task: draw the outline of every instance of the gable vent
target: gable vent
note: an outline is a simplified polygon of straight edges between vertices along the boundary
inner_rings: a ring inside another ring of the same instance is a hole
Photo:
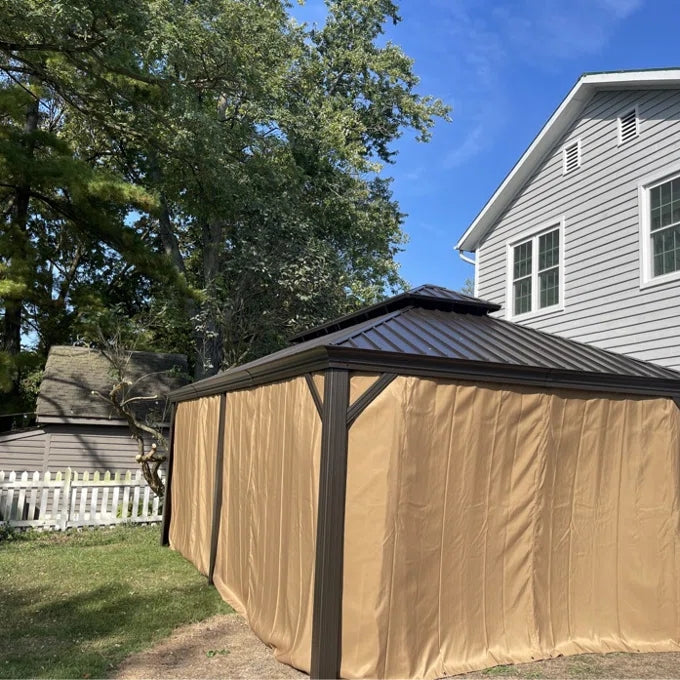
[[[577,169],[581,164],[581,156],[580,139],[563,148],[563,174],[567,174]]]
[[[637,109],[634,108],[618,118],[619,128],[619,144],[622,144],[634,138],[639,134],[638,123]]]

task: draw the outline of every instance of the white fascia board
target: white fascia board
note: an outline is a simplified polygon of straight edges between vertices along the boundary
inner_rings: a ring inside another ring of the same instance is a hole
[[[472,252],[476,251],[481,239],[506,209],[515,196],[545,157],[573,122],[596,91],[603,89],[632,89],[669,88],[680,87],[680,69],[665,69],[645,71],[629,71],[583,74],[543,127],[539,133],[456,244],[455,249]]]

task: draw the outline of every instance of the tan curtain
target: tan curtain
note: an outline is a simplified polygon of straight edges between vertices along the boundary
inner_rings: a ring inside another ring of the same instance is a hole
[[[679,410],[671,400],[486,387],[400,376],[367,409],[350,429],[345,548],[342,677],[437,677],[495,665],[583,652],[680,650]]]
[[[176,408],[173,447],[173,469],[171,502],[172,506],[169,536],[170,546],[194,563],[201,573],[207,574],[209,568],[210,544],[214,487],[214,479],[219,420],[220,396],[212,396],[177,404]]]
[[[214,581],[222,596],[246,617],[251,627],[263,641],[272,646],[278,660],[308,670],[310,665],[313,587],[319,471],[321,422],[304,377],[292,380],[228,394],[227,402],[223,478],[223,504]]]

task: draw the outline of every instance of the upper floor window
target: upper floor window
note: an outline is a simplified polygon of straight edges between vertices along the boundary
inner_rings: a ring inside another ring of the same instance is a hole
[[[559,308],[561,303],[562,259],[562,232],[561,225],[554,225],[511,246],[509,252],[511,279],[508,294],[508,306],[512,317]]]
[[[680,174],[642,187],[642,272],[643,283],[655,283],[680,276]]]

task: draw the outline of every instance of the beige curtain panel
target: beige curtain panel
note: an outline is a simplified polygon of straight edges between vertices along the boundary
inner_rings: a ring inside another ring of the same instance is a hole
[[[215,584],[222,596],[243,615],[259,637],[273,648],[279,661],[308,670],[310,665],[314,566],[315,561],[321,422],[304,377],[229,394],[227,400],[223,477],[222,513],[214,578]]]
[[[631,398],[573,392],[473,385],[399,376],[367,408],[350,428],[345,535],[342,652],[342,677],[433,678],[496,665],[582,652],[680,651],[680,553],[679,494],[680,412],[671,399]],[[239,611],[280,660],[309,672],[321,423],[304,377],[227,394],[221,519],[214,581],[222,596]],[[208,567],[219,396],[177,405],[170,537],[172,545],[205,573]],[[377,376],[355,375],[350,386],[353,401]]]
[[[172,505],[169,537],[170,545],[195,565],[201,573],[207,574],[209,567],[212,512],[219,418],[220,396],[215,396],[179,403],[176,408],[173,444],[173,468],[172,491],[170,499]]]
[[[603,397],[586,394],[487,387],[399,377],[367,409],[350,429],[343,613],[342,677],[433,678],[496,665],[584,652],[680,651],[680,538],[678,534],[679,410],[671,400]]]

